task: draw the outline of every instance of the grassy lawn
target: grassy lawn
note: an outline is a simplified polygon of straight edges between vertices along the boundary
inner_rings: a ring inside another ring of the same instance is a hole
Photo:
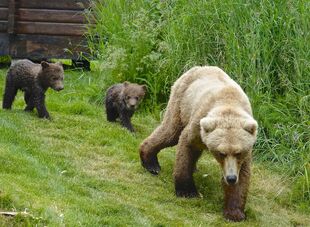
[[[202,198],[196,199],[181,199],[175,197],[172,175],[175,153],[175,148],[167,149],[158,156],[163,168],[161,174],[155,177],[143,170],[140,164],[138,153],[139,143],[159,124],[157,115],[144,112],[140,109],[133,117],[133,123],[138,133],[133,135],[119,125],[106,121],[103,107],[100,103],[103,85],[99,73],[87,73],[80,71],[66,71],[65,90],[58,93],[50,90],[47,94],[47,107],[52,117],[52,121],[38,119],[35,113],[23,113],[24,103],[22,93],[18,95],[12,111],[0,111],[0,209],[8,211],[27,211],[29,216],[0,217],[0,226],[35,226],[100,226],[104,225],[115,226],[127,225],[132,226],[310,226],[310,217],[295,208],[290,199],[291,183],[287,176],[271,171],[270,163],[254,162],[250,191],[246,209],[247,221],[236,224],[225,221],[222,216],[222,192],[220,184],[220,169],[214,159],[206,152],[199,162],[195,179]],[[0,92],[2,95],[6,69],[1,69]]]

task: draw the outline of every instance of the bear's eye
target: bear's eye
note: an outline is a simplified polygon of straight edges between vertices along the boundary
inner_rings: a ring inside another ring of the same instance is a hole
[[[55,81],[59,79],[57,77],[53,77],[55,78],[53,78],[51,79]]]
[[[242,154],[240,151],[239,153],[235,153],[235,156],[236,158],[240,158]]]
[[[138,100],[139,100],[139,97],[136,96],[135,99]]]
[[[129,100],[130,98],[130,96],[126,96],[126,99]]]
[[[221,152],[219,153],[220,157],[224,158],[228,155],[226,154]]]

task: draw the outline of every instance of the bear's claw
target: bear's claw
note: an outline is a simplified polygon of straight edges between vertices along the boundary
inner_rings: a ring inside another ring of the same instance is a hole
[[[144,168],[152,174],[154,175],[158,175],[161,169],[161,168],[158,161],[157,156],[155,156],[155,157],[147,161],[146,161],[141,158],[141,163]]]
[[[188,198],[199,197],[199,194],[197,190],[193,181],[191,180],[187,182],[181,182],[183,183],[176,181],[175,184],[175,192],[177,197],[184,197]]]
[[[228,209],[224,210],[224,216],[227,220],[231,221],[238,222],[245,220],[246,217],[244,212],[237,208],[235,209]]]
[[[197,191],[191,191],[193,192],[185,191],[176,191],[176,196],[179,197],[192,198],[199,197],[199,195]]]

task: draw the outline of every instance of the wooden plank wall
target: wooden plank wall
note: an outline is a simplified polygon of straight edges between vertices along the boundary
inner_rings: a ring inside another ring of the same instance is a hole
[[[76,59],[80,52],[87,52],[85,39],[83,36],[86,30],[86,20],[83,11],[89,7],[89,0],[55,0],[51,1],[47,0],[0,0],[0,41],[5,35],[2,33],[9,32],[9,54],[14,58],[30,58],[34,59],[53,58],[69,58]],[[15,7],[9,7],[15,3]],[[13,14],[14,18],[10,18]]]
[[[8,1],[6,0],[0,0],[0,55],[7,55],[9,52],[9,41],[7,32],[8,26]]]

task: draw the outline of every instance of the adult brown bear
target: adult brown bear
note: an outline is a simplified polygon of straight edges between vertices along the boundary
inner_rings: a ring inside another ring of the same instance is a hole
[[[206,66],[204,67],[194,67],[181,76],[173,85],[170,97],[164,118],[162,122],[149,137],[144,140],[140,146],[140,156],[143,167],[153,174],[158,174],[160,170],[160,166],[158,162],[157,155],[161,149],[178,144],[174,174],[176,196],[191,197],[199,196],[193,178],[193,173],[198,159],[204,149],[209,150],[221,166],[223,171],[224,207],[224,216],[228,219],[234,221],[240,221],[245,219],[244,209],[247,196],[250,177],[250,167],[252,156],[252,148],[256,140],[257,128],[257,122],[253,119],[251,106],[248,98],[239,85],[228,76],[224,71],[217,67]]]

